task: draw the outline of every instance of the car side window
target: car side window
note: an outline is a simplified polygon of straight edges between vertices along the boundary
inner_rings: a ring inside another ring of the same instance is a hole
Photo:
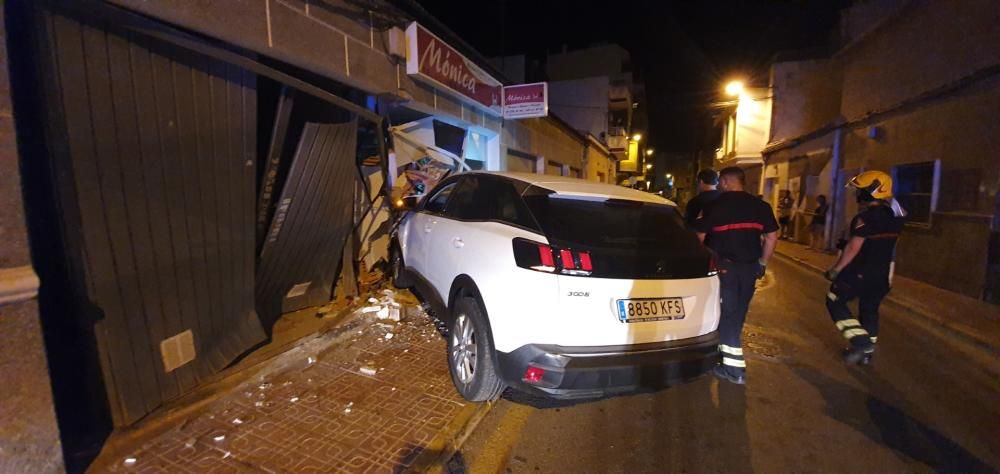
[[[429,197],[427,203],[423,206],[423,210],[432,213],[442,213],[444,212],[452,194],[457,184],[453,182],[446,185]]]
[[[505,180],[479,176],[468,176],[463,178],[462,182],[455,194],[445,214],[456,219],[470,221],[495,221],[532,229],[538,228],[526,205],[519,195],[513,184]]]

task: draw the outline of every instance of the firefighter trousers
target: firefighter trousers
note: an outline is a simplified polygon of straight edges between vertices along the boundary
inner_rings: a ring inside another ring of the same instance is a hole
[[[873,347],[877,341],[879,324],[879,308],[882,301],[890,289],[887,275],[866,275],[852,272],[848,274],[841,274],[832,284],[826,297],[826,306],[837,328],[852,347],[865,349]],[[858,299],[858,318],[853,316],[848,306],[854,299]]]
[[[749,307],[751,301],[755,291],[755,285],[760,266],[756,263],[748,264],[723,261],[720,265],[720,283],[721,313],[719,326],[720,344],[723,365],[730,369],[740,371],[745,370],[746,365],[741,344],[741,334]]]

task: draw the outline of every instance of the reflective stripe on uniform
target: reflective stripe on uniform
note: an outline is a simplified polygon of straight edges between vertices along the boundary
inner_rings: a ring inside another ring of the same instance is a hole
[[[722,353],[738,356],[742,356],[743,352],[742,348],[738,347],[729,346],[724,344],[719,344],[719,349]]]
[[[877,342],[878,338],[877,336],[871,336],[870,339],[873,344]]]
[[[849,318],[851,319],[846,319],[835,322],[837,329],[842,331],[848,328],[855,327],[861,327],[860,323],[857,319]]]
[[[843,336],[847,339],[851,339],[860,336],[867,337],[868,335],[867,331],[862,328],[851,328],[843,331]]]
[[[727,357],[723,357],[722,364],[733,367],[744,368],[746,367],[746,361]]]
[[[837,295],[832,292],[828,292],[827,297],[830,301],[837,301]]]

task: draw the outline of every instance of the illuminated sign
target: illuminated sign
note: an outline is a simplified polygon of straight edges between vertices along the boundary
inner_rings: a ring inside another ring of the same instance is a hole
[[[503,87],[503,118],[510,119],[540,117],[548,116],[548,105],[547,82],[536,83],[510,86]]]
[[[502,84],[425,28],[413,21],[406,29],[407,47],[407,73],[418,79],[465,99],[482,109],[495,115],[501,115],[503,88]]]

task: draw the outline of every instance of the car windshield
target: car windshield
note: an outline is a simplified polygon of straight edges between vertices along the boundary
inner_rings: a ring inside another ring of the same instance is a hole
[[[588,251],[594,254],[596,273],[598,260],[604,262],[600,273],[608,277],[648,278],[661,277],[687,278],[705,276],[708,270],[708,254],[695,235],[685,227],[682,217],[674,206],[639,201],[557,194],[536,188],[523,195],[526,203],[552,245]]]

